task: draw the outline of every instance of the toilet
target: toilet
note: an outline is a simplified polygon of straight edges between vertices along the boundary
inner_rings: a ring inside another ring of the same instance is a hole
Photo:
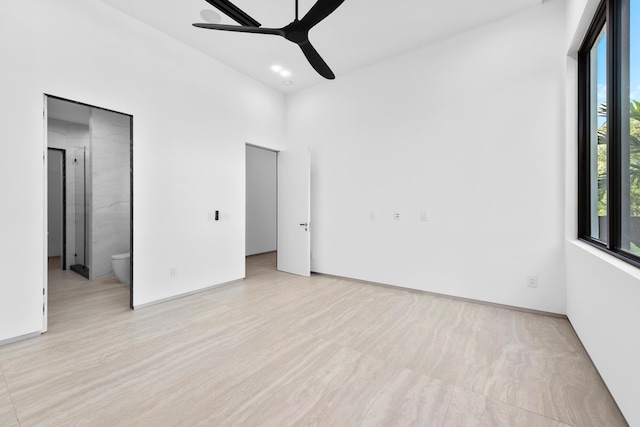
[[[121,283],[128,284],[130,283],[131,270],[130,265],[130,253],[122,253],[122,254],[111,255],[113,270],[114,272]]]

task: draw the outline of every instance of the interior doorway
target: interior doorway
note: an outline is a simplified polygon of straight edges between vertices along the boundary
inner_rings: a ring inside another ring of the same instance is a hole
[[[277,152],[260,147],[246,144],[246,232],[245,253],[247,257],[270,253],[277,254]]]
[[[87,104],[49,95],[44,95],[45,142],[47,157],[45,162],[47,221],[47,229],[45,233],[45,246],[48,250],[46,263],[49,274],[45,277],[44,290],[44,312],[43,331],[47,331],[48,323],[49,286],[52,272],[60,265],[60,270],[66,270],[63,275],[56,274],[54,282],[58,286],[73,282],[75,287],[114,283],[128,290],[129,307],[133,306],[133,116]],[[113,268],[116,264],[112,259],[120,259],[125,254],[128,261],[128,268]],[[57,213],[61,207],[62,219]]]
[[[310,150],[307,146],[296,147],[280,152],[246,144],[246,256],[251,256],[272,253],[276,270],[307,277],[311,276],[311,254],[310,187],[311,179]]]

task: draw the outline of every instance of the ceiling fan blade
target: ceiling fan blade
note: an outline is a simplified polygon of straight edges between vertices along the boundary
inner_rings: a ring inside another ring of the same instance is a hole
[[[199,28],[218,30],[237,32],[248,33],[263,34],[278,35],[282,36],[284,32],[280,29],[245,26],[230,25],[220,24],[200,23],[196,23],[192,25]]]
[[[318,0],[314,5],[300,21],[301,24],[308,29],[313,27],[324,19],[339,7],[345,0]]]
[[[330,80],[335,79],[335,75],[329,67],[309,41],[308,40],[299,44],[305,56],[311,65],[319,74],[325,78]]]
[[[204,0],[243,26],[247,26],[260,27],[261,24],[229,1],[227,0]]]

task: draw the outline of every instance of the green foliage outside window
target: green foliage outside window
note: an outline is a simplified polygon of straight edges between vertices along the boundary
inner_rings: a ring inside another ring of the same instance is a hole
[[[629,151],[629,156],[630,164],[629,169],[630,199],[630,217],[640,217],[640,101],[633,100],[630,104],[629,116],[630,120]],[[607,162],[607,150],[606,146],[607,130],[606,122],[598,128],[598,192],[598,216],[607,216],[607,184],[606,180]],[[605,104],[599,106],[598,111],[598,116],[602,117],[606,117],[607,108]]]

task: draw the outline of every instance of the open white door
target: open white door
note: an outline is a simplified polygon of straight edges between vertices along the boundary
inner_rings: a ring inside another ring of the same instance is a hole
[[[310,276],[310,151],[308,146],[278,152],[278,197],[277,266],[278,270],[303,276]]]

